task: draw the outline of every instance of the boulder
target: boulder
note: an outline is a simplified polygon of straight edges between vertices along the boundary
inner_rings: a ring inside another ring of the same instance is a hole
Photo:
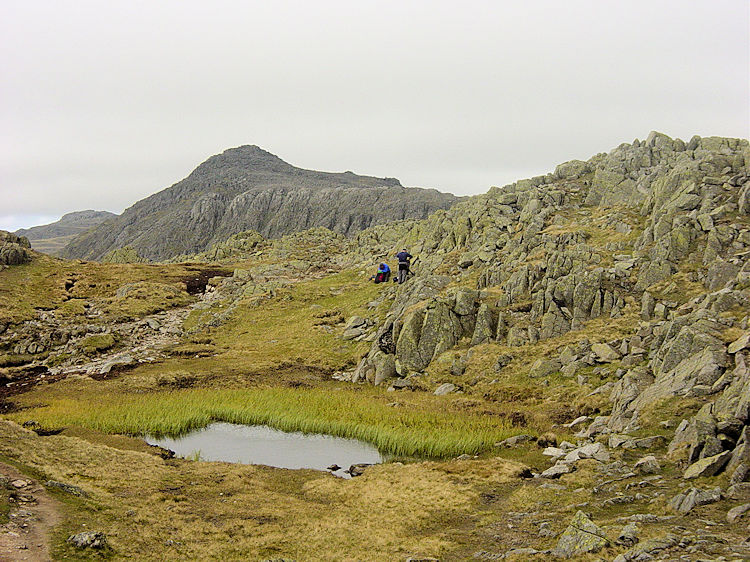
[[[683,475],[683,479],[689,479],[707,476],[713,476],[717,474],[722,470],[729,460],[732,454],[732,451],[725,451],[722,453],[701,459],[689,466],[685,471]]]
[[[364,335],[366,333],[366,329],[363,325],[359,327],[350,328],[343,331],[342,339],[347,340],[352,340]]]
[[[82,489],[76,486],[69,484],[51,480],[49,480],[44,483],[44,487],[50,488],[54,488],[62,491],[69,494],[79,497],[87,497],[90,495]]]
[[[562,366],[559,360],[555,359],[538,359],[531,367],[528,374],[530,377],[534,378],[547,376],[554,373],[559,372]]]
[[[728,346],[728,354],[734,354],[750,347],[750,331],[733,342]]]
[[[674,535],[668,535],[664,537],[649,539],[614,558],[613,562],[624,562],[637,561],[654,560],[656,555],[679,544],[681,539]]]
[[[416,310],[407,315],[403,322],[396,345],[396,353],[400,362],[409,370],[420,371],[427,367],[434,357],[454,346],[463,334],[462,319],[444,302],[438,301],[432,303],[423,309]]]
[[[742,505],[734,507],[728,511],[726,519],[729,524],[734,523],[745,515],[750,509],[750,502]]]
[[[653,455],[648,455],[650,456],[643,457],[636,462],[634,466],[634,472],[638,474],[645,475],[655,474],[661,471],[661,468],[657,460]]]
[[[739,266],[730,263],[718,258],[711,265],[708,269],[706,276],[705,284],[708,289],[712,291],[719,289],[725,286],[726,283],[736,277],[740,270]]]
[[[493,341],[496,331],[496,325],[497,323],[494,315],[488,305],[481,304],[477,313],[475,328],[472,336],[471,345],[474,346],[486,343]]]
[[[635,287],[636,291],[642,291],[655,284],[671,277],[674,271],[674,266],[667,261],[654,261],[646,263],[642,266],[638,276],[638,280]]]
[[[350,466],[346,473],[353,477],[361,476],[370,465],[372,464],[368,463],[358,463]]]
[[[603,463],[609,462],[610,456],[605,446],[601,443],[595,442],[582,446],[571,451],[564,457],[564,462],[569,463],[575,462],[582,459],[594,459]]]
[[[647,321],[653,318],[656,302],[653,296],[648,292],[644,291],[641,301],[641,319]]]
[[[567,162],[560,164],[555,168],[554,177],[558,179],[576,179],[585,174],[591,172],[590,165],[586,162],[579,160],[572,160]]]
[[[93,549],[104,549],[108,546],[105,533],[94,531],[89,531],[71,535],[66,541],[77,548],[84,549],[90,548]]]
[[[434,395],[439,396],[450,394],[456,390],[456,386],[451,383],[443,383],[434,391]]]
[[[639,530],[637,524],[634,522],[630,522],[622,528],[617,538],[616,543],[621,546],[630,547],[634,545],[639,542]]]
[[[600,362],[607,362],[607,363],[619,360],[621,357],[620,353],[609,345],[605,343],[596,343],[591,346],[592,353],[593,351]]]
[[[543,478],[552,479],[560,478],[562,475],[570,473],[574,471],[574,467],[568,464],[563,463],[559,463],[542,472],[540,476]]]
[[[348,321],[345,326],[345,330],[351,329],[367,325],[367,320],[359,316],[353,316]]]
[[[520,444],[531,442],[536,440],[536,437],[526,434],[520,434],[508,438],[500,442],[495,443],[495,447],[500,447],[505,448],[514,447]]]
[[[137,359],[133,356],[129,354],[124,354],[107,361],[102,365],[98,369],[98,374],[107,374],[111,372],[113,368],[120,367],[125,367],[137,364]]]
[[[553,552],[554,556],[566,559],[590,553],[595,553],[609,546],[609,541],[606,537],[601,529],[591,521],[588,516],[579,510],[568,527],[561,536]]]

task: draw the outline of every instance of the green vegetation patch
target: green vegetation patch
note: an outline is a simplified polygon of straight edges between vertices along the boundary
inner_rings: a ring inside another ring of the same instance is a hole
[[[382,289],[367,280],[366,276],[353,270],[319,279],[303,282],[284,288],[280,288],[260,301],[253,297],[242,298],[224,326],[207,329],[202,335],[210,331],[211,340],[217,348],[227,350],[216,357],[214,364],[249,372],[276,367],[289,362],[307,365],[321,371],[331,371],[350,367],[369,349],[369,342],[345,341],[340,337],[344,326],[331,326],[323,317],[331,310],[341,311],[334,320],[341,322],[355,315],[372,318],[376,313],[366,307],[366,303],[376,298]],[[226,310],[222,302],[209,311],[193,311],[184,324],[186,330],[194,329]]]
[[[195,300],[188,293],[171,285],[154,282],[141,281],[121,287],[114,298],[107,299],[102,307],[105,312],[110,314],[117,318],[124,320],[141,317],[175,307],[185,306]]]
[[[86,338],[80,342],[79,346],[82,351],[87,354],[92,354],[107,350],[115,346],[116,341],[113,334],[96,334],[98,335],[93,335]]]
[[[8,417],[20,423],[34,418],[45,428],[57,429],[67,426],[79,426],[103,432],[136,435],[151,434],[176,436],[205,426],[214,421],[251,425],[264,424],[286,431],[327,434],[363,440],[373,444],[385,453],[397,456],[413,456],[439,458],[483,452],[513,433],[509,422],[501,418],[471,413],[457,415],[444,407],[446,399],[429,395],[421,398],[421,403],[412,403],[407,407],[395,407],[384,403],[382,390],[372,388],[351,390],[269,388],[247,389],[191,389],[133,394],[98,390],[95,386],[84,388],[80,385],[66,385],[68,391],[47,399],[47,406],[33,407]],[[97,394],[97,400],[90,400],[93,393]]]

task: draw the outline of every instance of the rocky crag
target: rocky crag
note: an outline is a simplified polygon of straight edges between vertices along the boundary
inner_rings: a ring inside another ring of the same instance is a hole
[[[18,265],[24,263],[30,259],[30,252],[28,251],[31,247],[29,240],[25,237],[16,235],[5,231],[0,231],[0,269],[6,266]]]
[[[499,370],[528,346],[579,332],[576,344],[550,346],[547,356],[528,366],[528,377],[545,377],[556,373],[569,378],[591,366],[613,366],[615,377],[591,393],[611,397],[611,412],[593,419],[579,434],[583,440],[607,434],[609,447],[651,447],[664,439],[670,458],[681,462],[687,479],[727,471],[732,486],[750,480],[750,448],[748,440],[750,417],[750,259],[750,149],[746,140],[696,137],[687,143],[653,132],[646,140],[622,145],[609,153],[560,165],[553,173],[496,189],[414,225],[397,240],[386,239],[382,248],[409,245],[421,258],[416,279],[393,291],[393,305],[378,330],[371,350],[351,375],[351,380],[405,387],[417,381],[444,352],[459,348],[463,354],[451,370],[458,375],[476,347],[492,343],[512,354],[497,356]],[[589,322],[604,318],[625,327],[627,335],[614,339],[585,330]],[[633,435],[658,429],[662,435],[639,442]],[[381,242],[377,230],[360,234],[361,241]],[[693,412],[674,428],[670,416]]]
[[[89,229],[117,216],[113,213],[102,211],[86,210],[66,214],[58,221],[46,225],[42,225],[16,231],[15,235],[26,237],[31,243],[35,250],[52,255],[59,255],[63,247],[68,244],[71,240]]]
[[[292,232],[320,226],[348,235],[374,225],[407,218],[425,218],[433,211],[450,207],[458,200],[455,196],[433,190],[402,187],[397,179],[360,176],[351,172],[331,173],[312,171],[295,167],[256,146],[241,146],[211,157],[182,181],[135,204],[121,215],[76,238],[63,251],[64,257],[98,259],[111,251],[130,245],[142,257],[157,260],[203,251],[213,244],[241,231],[254,230],[267,237],[277,237]]]

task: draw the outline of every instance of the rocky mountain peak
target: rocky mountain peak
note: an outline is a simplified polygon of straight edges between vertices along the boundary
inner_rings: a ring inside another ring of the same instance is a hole
[[[273,154],[255,145],[243,145],[238,147],[228,149],[219,154],[210,157],[195,170],[193,174],[201,174],[205,173],[212,174],[218,171],[226,171],[247,172],[253,170],[267,170],[279,172],[292,170],[294,167]]]
[[[324,227],[339,233],[352,235],[373,225],[413,218],[423,219],[436,210],[449,208],[460,199],[450,194],[419,188],[404,188],[396,178],[363,176],[348,172],[323,172],[295,167],[256,145],[246,145],[229,149],[206,160],[183,180],[135,204],[119,217],[77,237],[64,250],[64,256],[100,259],[113,250],[129,246],[147,259],[163,259],[204,250],[238,232],[253,230],[267,237],[275,238],[289,233],[316,227]]]

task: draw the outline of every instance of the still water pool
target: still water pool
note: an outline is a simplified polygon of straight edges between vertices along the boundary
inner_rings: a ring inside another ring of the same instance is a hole
[[[308,468],[324,470],[335,463],[343,468],[335,473],[346,477],[343,471],[353,464],[364,463],[376,464],[386,460],[374,446],[360,441],[319,434],[304,434],[300,432],[285,432],[265,426],[250,426],[216,422],[202,429],[177,438],[145,436],[148,443],[173,450],[177,456],[195,458],[206,461],[220,461],[250,464],[258,464],[291,469]]]

